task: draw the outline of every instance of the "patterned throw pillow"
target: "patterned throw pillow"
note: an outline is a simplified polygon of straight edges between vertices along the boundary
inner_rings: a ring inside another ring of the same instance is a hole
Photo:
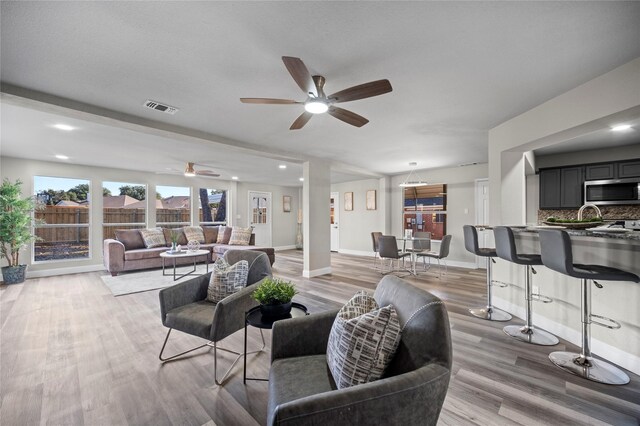
[[[140,233],[144,241],[146,248],[162,247],[166,246],[166,242],[162,228],[155,228],[153,229],[148,229],[140,230]]]
[[[204,233],[201,227],[197,226],[186,226],[182,229],[184,233],[188,242],[193,241],[197,241],[202,244],[205,243],[205,238]]]
[[[327,352],[327,363],[338,388],[340,389],[377,380],[382,377],[385,369],[393,357],[401,339],[401,331],[397,313],[392,305],[379,308],[374,298],[362,290],[357,293],[339,312],[333,324],[329,337]]]
[[[237,227],[233,226],[231,235],[228,245],[236,245],[245,246],[249,245],[250,240],[252,232],[252,227],[245,228]]]
[[[216,242],[218,244],[226,244],[226,242],[224,242],[226,230],[227,228],[226,226],[220,225],[218,231]]]
[[[224,258],[218,258],[213,266],[213,270],[207,292],[207,300],[216,303],[246,286],[247,282],[249,267],[248,261],[242,260],[233,265],[229,265]]]

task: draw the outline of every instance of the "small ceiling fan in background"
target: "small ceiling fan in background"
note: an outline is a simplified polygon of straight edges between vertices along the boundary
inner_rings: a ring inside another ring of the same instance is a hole
[[[210,170],[206,170],[204,169],[200,170],[196,170],[193,165],[204,166],[193,162],[188,162],[184,171],[184,175],[190,177],[197,176],[214,177],[218,177],[221,175]]]
[[[384,94],[393,91],[390,82],[386,79],[374,81],[351,87],[327,96],[324,92],[325,77],[318,75],[312,77],[304,63],[299,58],[283,56],[282,59],[287,69],[295,81],[307,96],[307,99],[303,102],[293,100],[266,98],[241,98],[240,102],[255,104],[276,104],[280,105],[293,104],[304,104],[305,111],[291,125],[290,130],[300,129],[310,120],[313,115],[326,112],[332,116],[353,126],[360,127],[369,122],[366,118],[345,109],[334,106],[334,104],[363,99]]]

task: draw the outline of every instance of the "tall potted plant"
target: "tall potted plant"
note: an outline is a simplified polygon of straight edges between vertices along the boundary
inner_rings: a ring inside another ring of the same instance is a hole
[[[20,250],[31,242],[37,239],[31,230],[34,223],[32,213],[37,208],[33,197],[22,198],[21,193],[22,182],[18,180],[12,184],[8,179],[4,179],[0,188],[0,259],[6,258],[9,266],[1,267],[4,284],[22,283],[25,277],[26,264],[20,264],[19,259]]]

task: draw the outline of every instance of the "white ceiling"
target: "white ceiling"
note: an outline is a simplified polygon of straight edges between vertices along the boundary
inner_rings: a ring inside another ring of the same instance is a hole
[[[358,168],[388,175],[407,171],[409,161],[417,161],[420,169],[487,161],[487,131],[496,125],[616,67],[640,56],[640,2],[1,2],[1,78],[5,93],[24,88],[122,113],[140,120],[153,120],[171,128],[200,132],[213,142],[187,141],[122,127],[116,122],[77,124],[83,130],[64,134],[41,123],[64,117],[64,111],[40,112],[2,102],[2,154],[34,158],[65,149],[80,164],[129,166],[132,157],[140,168],[181,168],[184,161],[210,162],[215,169],[281,184],[299,176],[301,168],[295,164],[312,157],[356,166],[335,170],[331,180],[342,181],[359,177]],[[370,123],[358,129],[326,115],[314,117],[305,128],[294,132],[287,129],[302,110],[300,105],[241,105],[239,97],[271,97],[305,99],[280,60],[282,55],[301,57],[311,72],[325,75],[327,94],[374,79],[389,78],[394,89],[390,94],[341,105],[369,119]],[[181,108],[174,117],[141,108],[147,98]],[[285,152],[294,165],[284,174],[272,169]],[[140,165],[138,159],[155,155],[153,165]],[[273,160],[264,160],[261,153],[236,149],[240,146],[254,148]],[[238,164],[238,170],[230,170],[229,163]]]

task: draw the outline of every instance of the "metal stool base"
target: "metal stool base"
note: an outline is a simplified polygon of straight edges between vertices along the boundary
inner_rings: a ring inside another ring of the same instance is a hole
[[[508,313],[496,308],[492,308],[485,307],[481,308],[473,308],[468,310],[474,316],[483,319],[491,321],[508,321],[512,319],[512,316]]]
[[[552,346],[559,343],[559,339],[551,333],[535,328],[527,328],[526,326],[510,325],[503,328],[504,333],[511,337],[526,343],[545,346]]]
[[[588,364],[583,364],[579,362],[581,357],[579,353],[559,351],[553,352],[549,355],[549,359],[558,367],[570,373],[584,378],[596,382],[613,385],[624,385],[629,383],[630,379],[627,374],[615,366],[605,361],[592,358],[587,359]]]

